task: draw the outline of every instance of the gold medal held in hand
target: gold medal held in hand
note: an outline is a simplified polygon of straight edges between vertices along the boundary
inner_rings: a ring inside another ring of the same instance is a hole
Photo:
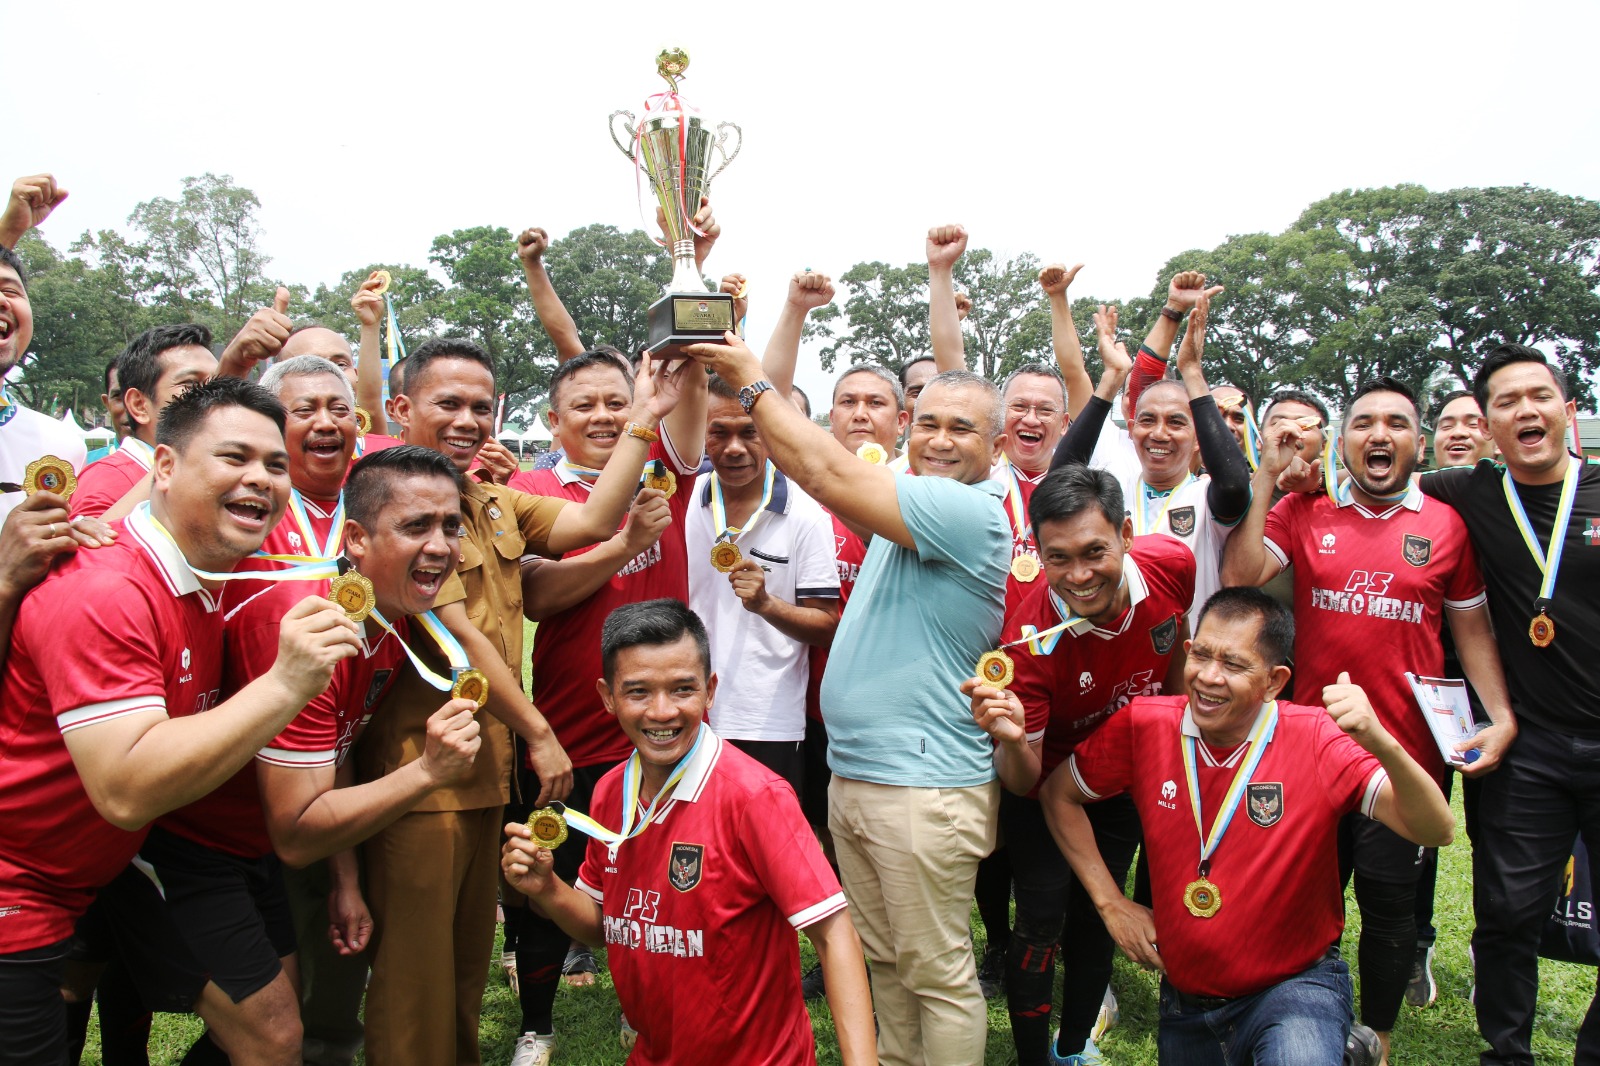
[[[372,417],[366,410],[357,406],[354,410],[354,415],[359,435],[365,436],[372,431]]]
[[[1011,575],[1021,583],[1030,583],[1038,577],[1041,568],[1038,558],[1030,554],[1025,554],[1014,557],[1011,566]]]
[[[1186,886],[1183,897],[1186,908],[1196,917],[1207,918],[1214,916],[1221,907],[1220,889],[1205,877],[1200,877]]]
[[[376,604],[374,588],[370,580],[355,570],[350,570],[331,580],[328,595],[352,621],[362,622],[370,615]]]
[[[874,465],[885,465],[888,461],[888,454],[881,444],[872,441],[868,441],[859,446],[856,452],[857,457]]]
[[[647,468],[643,478],[643,487],[660,491],[669,499],[674,495],[677,485],[676,478],[673,472],[667,469],[661,460],[655,460]]]
[[[1542,648],[1547,647],[1553,642],[1555,635],[1555,623],[1542,609],[1539,614],[1532,619],[1528,631],[1530,641],[1536,646]]]
[[[986,653],[979,658],[974,675],[991,687],[1004,690],[1015,678],[1015,663],[1005,651],[997,649]]]
[[[387,269],[379,269],[373,273],[377,279],[378,283],[377,287],[373,290],[376,295],[384,295],[388,290],[392,282],[392,275]]]
[[[489,688],[486,675],[474,668],[460,669],[456,674],[451,691],[452,698],[472,700],[480,708],[486,705]]]
[[[75,474],[70,462],[53,455],[45,455],[27,465],[22,486],[24,492],[31,494],[42,491],[51,493],[65,498],[70,497],[76,486]]]
[[[727,573],[739,565],[743,558],[742,553],[736,544],[724,541],[720,541],[712,546],[709,557],[712,565],[720,572]]]
[[[538,809],[532,812],[526,823],[537,846],[553,851],[568,839],[568,827],[562,812],[565,809],[557,805]]]

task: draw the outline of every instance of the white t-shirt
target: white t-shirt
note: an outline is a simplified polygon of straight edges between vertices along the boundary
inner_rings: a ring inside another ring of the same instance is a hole
[[[1196,630],[1200,610],[1210,596],[1221,589],[1220,566],[1223,547],[1233,527],[1217,521],[1211,513],[1207,496],[1211,480],[1209,475],[1191,476],[1167,494],[1155,495],[1145,489],[1136,447],[1128,432],[1107,416],[1089,466],[1106,470],[1119,480],[1136,535],[1163,533],[1183,542],[1196,557],[1195,597],[1188,613],[1191,634]]]
[[[690,605],[707,627],[718,688],[708,719],[725,739],[765,741],[801,741],[805,734],[805,701],[809,675],[809,649],[744,607],[725,574],[712,567],[709,553],[719,531],[713,528],[711,497],[714,475],[704,477],[686,516],[685,535],[688,558]],[[775,474],[771,501],[750,530],[735,540],[743,555],[765,566],[767,593],[794,604],[801,599],[838,599],[839,583],[832,518],[780,472]]]
[[[86,448],[83,439],[60,421],[21,406],[13,397],[12,403],[15,413],[7,418],[0,408],[0,418],[6,419],[0,426],[0,480],[22,484],[28,464],[49,454],[65,460],[79,473],[86,464]],[[26,497],[21,491],[0,495],[0,522]]]

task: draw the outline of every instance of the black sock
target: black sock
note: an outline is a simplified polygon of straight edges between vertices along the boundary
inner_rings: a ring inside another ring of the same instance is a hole
[[[1013,935],[1010,939],[1006,961],[1006,984],[1007,1002],[1020,1066],[1043,1066],[1048,1061],[1047,1050],[1050,1032],[1055,964],[1057,949],[1055,944],[1039,945],[1026,943]]]

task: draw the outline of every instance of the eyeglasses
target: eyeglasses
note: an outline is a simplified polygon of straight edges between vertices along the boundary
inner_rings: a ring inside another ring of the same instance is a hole
[[[1060,409],[1050,404],[1027,404],[1019,402],[1015,402],[1007,405],[1010,414],[1020,418],[1027,416],[1031,411],[1039,420],[1046,421],[1055,418],[1061,414]]]

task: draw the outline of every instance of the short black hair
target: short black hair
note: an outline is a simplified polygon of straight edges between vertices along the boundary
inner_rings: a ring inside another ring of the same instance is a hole
[[[661,598],[623,605],[612,611],[604,621],[601,634],[602,668],[604,679],[608,685],[613,682],[617,656],[621,650],[642,645],[666,645],[676,643],[687,634],[693,638],[697,647],[705,679],[711,675],[711,656],[708,636],[703,622],[685,603],[673,598]]]
[[[902,389],[909,387],[907,383],[909,375],[910,368],[915,365],[922,362],[935,362],[933,356],[928,355],[914,358],[905,363],[900,370],[899,376]]]
[[[351,466],[343,491],[343,499],[347,517],[370,530],[387,502],[395,498],[394,483],[401,478],[415,476],[432,476],[448,479],[461,493],[466,487],[464,478],[453,463],[441,453],[429,448],[413,445],[399,445],[366,454]]]
[[[24,294],[26,294],[28,282],[26,270],[20,258],[13,250],[0,245],[0,265],[8,266],[14,270],[23,287]]]
[[[1525,345],[1513,343],[1503,343],[1491,351],[1485,358],[1474,379],[1473,393],[1482,411],[1487,414],[1489,407],[1489,381],[1493,374],[1506,367],[1518,363],[1536,363],[1545,367],[1550,373],[1562,398],[1566,399],[1566,388],[1562,373],[1538,350]]]
[[[433,362],[449,359],[459,359],[475,362],[487,369],[492,379],[496,376],[493,359],[483,347],[466,338],[446,337],[435,337],[425,341],[409,353],[406,361],[408,365],[405,377],[403,394],[409,397],[425,378]]]
[[[1124,495],[1117,479],[1104,469],[1093,468],[1080,463],[1069,463],[1048,473],[1033,492],[1028,508],[1030,522],[1035,530],[1040,530],[1045,522],[1071,519],[1090,508],[1097,508],[1116,531],[1121,532],[1127,514]]]
[[[1260,623],[1256,640],[1257,651],[1270,668],[1291,663],[1295,632],[1293,615],[1290,609],[1275,598],[1257,588],[1239,586],[1222,589],[1208,598],[1201,610],[1196,626],[1197,635],[1207,616],[1214,614],[1222,621],[1234,621],[1256,617]]]
[[[1413,409],[1414,422],[1420,422],[1420,413],[1414,392],[1402,382],[1390,376],[1379,376],[1367,380],[1358,385],[1344,411],[1341,426],[1348,426],[1354,405],[1364,396],[1378,392],[1388,392],[1397,394],[1405,398]]]
[[[157,423],[156,443],[182,451],[215,411],[235,407],[242,407],[271,418],[282,435],[286,424],[286,410],[273,394],[256,384],[235,377],[219,376],[185,390],[162,410]]]
[[[161,375],[160,357],[166,351],[177,347],[196,346],[211,350],[212,334],[206,326],[194,322],[153,327],[136,336],[117,357],[116,366],[119,387],[123,393],[135,389],[153,401],[156,387]]]
[[[609,345],[588,350],[560,364],[552,377],[549,389],[549,400],[552,407],[556,406],[561,385],[569,378],[582,371],[595,367],[614,369],[621,374],[630,393],[633,388],[633,376],[625,356]]]
[[[1030,362],[1019,366],[1004,378],[1000,386],[1002,398],[1009,387],[1017,378],[1027,376],[1036,376],[1053,380],[1061,388],[1064,405],[1066,401],[1066,389],[1060,371],[1041,362]]]
[[[1292,387],[1277,390],[1270,394],[1262,413],[1262,422],[1265,423],[1270,417],[1272,409],[1277,405],[1284,402],[1295,402],[1311,407],[1320,414],[1324,427],[1330,423],[1330,417],[1326,405],[1319,399],[1307,391]]]
[[[1442,415],[1444,409],[1457,400],[1463,398],[1473,398],[1476,403],[1476,398],[1471,391],[1463,389],[1456,389],[1446,393],[1441,397],[1437,399],[1431,413],[1430,422],[1436,426],[1439,419]]]
[[[393,362],[388,373],[387,382],[391,398],[402,393],[405,374],[409,361],[409,355],[398,359]]]
[[[708,391],[711,395],[727,400],[737,400],[739,391],[719,375],[713,374],[707,378]]]
[[[103,386],[108,396],[115,396],[115,398],[120,398],[122,389],[119,380],[119,386],[115,394],[112,393],[111,386],[111,380],[117,366],[117,359],[113,358],[106,365],[104,369],[104,382]]]

